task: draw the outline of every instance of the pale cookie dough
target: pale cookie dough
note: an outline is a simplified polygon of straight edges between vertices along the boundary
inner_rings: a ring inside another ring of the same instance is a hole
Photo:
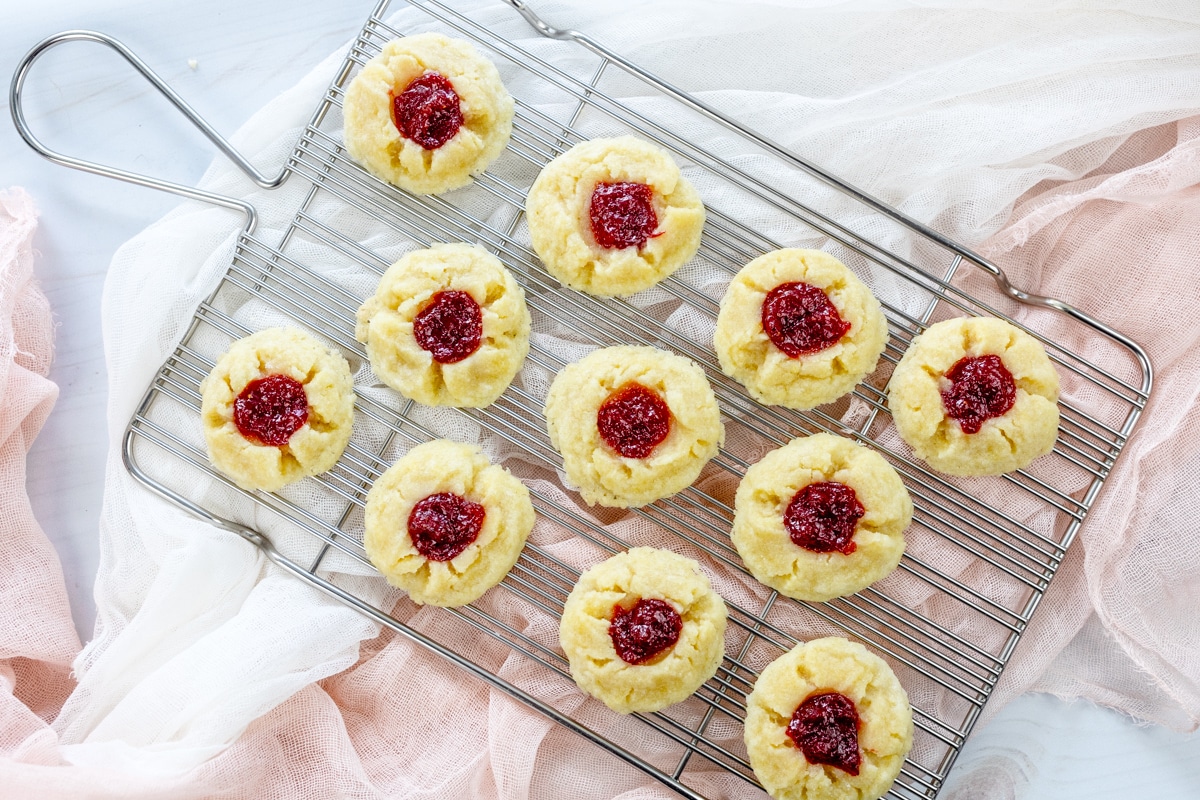
[[[751,765],[762,786],[777,800],[875,800],[887,792],[899,773],[912,744],[913,731],[912,714],[907,695],[888,665],[861,645],[834,636],[802,643],[764,668],[748,699],[744,736]],[[834,766],[809,763],[802,750],[793,743],[786,730],[798,706],[814,694],[837,692],[854,702],[859,718],[858,737],[861,761],[858,776]]]
[[[754,578],[794,599],[819,602],[855,593],[890,573],[898,564],[905,550],[904,531],[912,519],[913,503],[897,472],[878,453],[844,438],[824,433],[797,439],[767,455],[747,470],[736,492],[732,541]],[[865,513],[856,524],[852,540],[856,548],[848,555],[840,551],[816,552],[794,544],[784,523],[785,509],[806,485],[823,482],[837,482],[852,488]]]
[[[788,248],[767,253],[749,262],[734,278],[720,304],[714,346],[724,373],[742,383],[753,398],[763,403],[798,409],[809,409],[833,401],[852,390],[874,368],[887,342],[888,326],[880,305],[868,287],[835,257],[818,250]],[[790,357],[771,342],[762,324],[762,307],[769,291],[784,283],[806,283],[822,290],[850,328],[835,344],[817,352]]]
[[[572,676],[581,689],[619,713],[653,712],[684,700],[714,675],[724,655],[724,635],[727,614],[725,604],[694,560],[663,550],[640,546],[618,554],[584,572],[565,602],[560,629],[560,643],[568,658]],[[631,665],[618,656],[609,630],[615,607],[630,608],[641,598],[667,601],[683,621],[678,641],[649,662]]]
[[[440,244],[405,255],[385,272],[375,293],[357,312],[356,338],[364,343],[375,375],[404,396],[429,406],[484,407],[493,403],[505,390],[521,367],[529,349],[530,317],[522,289],[501,262],[480,247],[464,244]],[[462,360],[452,363],[438,363],[430,352],[422,348],[414,334],[414,321],[438,292],[466,291],[482,310],[482,337],[478,349]]]
[[[471,44],[434,33],[425,33],[387,42],[379,55],[369,60],[347,87],[344,103],[344,143],[351,157],[378,178],[417,194],[439,194],[468,184],[502,154],[510,138],[514,105],[495,66],[477,52]],[[463,120],[460,130],[441,146],[430,150],[401,134],[393,118],[393,98],[426,72],[434,72],[449,80],[458,96]]]
[[[364,548],[369,559],[390,584],[406,591],[415,603],[446,607],[460,606],[472,602],[501,581],[517,561],[535,521],[535,513],[525,486],[504,468],[490,463],[477,447],[445,440],[436,440],[416,446],[378,478],[368,494],[365,515]],[[478,537],[460,553],[447,561],[430,560],[419,552],[407,530],[413,507],[429,496],[448,492],[484,506],[485,514]]]
[[[964,476],[997,475],[1026,467],[1035,459],[1051,451],[1056,441],[1059,419],[1059,377],[1039,341],[1008,323],[996,318],[957,318],[934,324],[914,340],[893,373],[889,386],[888,404],[900,435],[913,449],[915,454],[943,473]],[[943,376],[964,356],[997,355],[1014,380],[1017,393],[1012,407],[1004,415],[986,420],[977,433],[965,434],[958,421],[946,415],[940,392],[951,383]]]
[[[201,421],[211,463],[243,489],[273,491],[303,478],[325,472],[337,462],[351,437],[355,396],[349,366],[342,355],[301,330],[281,327],[263,330],[234,342],[201,384]],[[249,383],[273,375],[286,375],[303,385],[308,402],[308,420],[281,446],[268,445],[244,437],[234,421],[234,404]]]
[[[703,371],[689,359],[647,346],[620,346],[598,349],[576,363],[568,365],[557,374],[547,396],[545,411],[551,443],[562,454],[567,477],[579,490],[586,503],[615,507],[642,506],[685,489],[698,477],[705,464],[717,453],[725,435],[716,399]],[[635,383],[655,392],[670,407],[669,435],[645,458],[624,458],[600,436],[597,420],[600,407],[614,392]]]
[[[534,183],[525,202],[532,246],[552,275],[571,288],[598,296],[629,295],[655,285],[692,258],[699,246],[705,215],[700,197],[665,150],[633,137],[596,139],[580,143],[547,164]],[[653,189],[653,204],[658,224],[654,234],[641,247],[605,248],[598,245],[592,233],[589,211],[593,191],[599,183],[644,183]]]

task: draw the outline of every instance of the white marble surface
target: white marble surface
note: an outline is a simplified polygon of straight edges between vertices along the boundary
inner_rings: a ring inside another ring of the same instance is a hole
[[[30,454],[29,487],[35,512],[61,557],[78,629],[84,638],[90,636],[94,611],[90,590],[100,558],[96,526],[102,496],[104,456],[109,434],[105,429],[106,377],[101,340],[99,305],[105,271],[114,249],[175,204],[174,198],[57,167],[42,160],[22,144],[8,120],[7,101],[0,125],[0,185],[22,185],[33,194],[43,214],[37,237],[39,279],[51,300],[58,326],[57,354],[52,376],[62,390],[59,402]],[[206,0],[202,3],[173,0],[47,0],[37,3],[4,0],[0,36],[0,75],[7,79],[20,55],[45,35],[72,27],[106,31],[127,42],[226,134],[354,33],[372,4],[369,0],[341,3],[312,0]],[[1019,764],[1023,779],[1016,785],[996,785],[983,796],[1047,800],[1095,800],[1141,796],[1166,800],[1200,798],[1200,739],[1134,725],[1123,717],[1087,703],[1066,704],[1045,696],[1026,696],[1011,704],[966,746],[959,769],[970,769],[1000,757]],[[159,113],[167,106],[114,56],[94,46],[80,45],[47,56],[30,86],[30,110],[49,143],[70,152],[189,183],[196,181],[211,158],[213,150],[176,115]],[[63,83],[79,82],[93,90],[88,102],[64,104]]]

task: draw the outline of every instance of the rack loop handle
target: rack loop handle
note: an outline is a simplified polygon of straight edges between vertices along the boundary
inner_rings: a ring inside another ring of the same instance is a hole
[[[41,56],[54,47],[69,42],[91,42],[103,45],[118,53],[251,179],[260,187],[268,189],[278,187],[289,174],[286,167],[273,177],[268,177],[257,169],[136,54],[120,41],[103,33],[87,30],[69,30],[52,35],[38,43],[21,59],[11,81],[9,94],[11,115],[18,133],[31,148],[52,162],[93,174],[99,175],[209,203],[241,212],[246,216],[245,233],[252,233],[257,221],[257,212],[251,204],[243,200],[66,155],[51,149],[35,136],[26,118],[23,106],[23,89],[31,68]]]

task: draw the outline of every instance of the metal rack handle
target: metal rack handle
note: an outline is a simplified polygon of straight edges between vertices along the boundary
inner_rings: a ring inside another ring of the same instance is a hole
[[[26,79],[34,63],[49,50],[64,43],[79,41],[101,44],[118,53],[167,99],[249,178],[262,188],[276,188],[285,180],[289,172],[286,166],[274,177],[268,177],[256,168],[133,51],[117,39],[99,32],[87,30],[69,30],[52,35],[38,43],[21,59],[11,81],[9,96],[12,119],[19,134],[30,147],[52,162],[86,172],[202,201],[241,212],[246,216],[245,233],[253,232],[257,221],[257,212],[251,204],[243,200],[66,155],[51,149],[35,136],[26,118],[23,103],[23,91]]]
[[[1003,294],[1023,304],[1051,309],[1067,315],[1120,344],[1131,352],[1142,370],[1142,394],[1149,395],[1153,381],[1153,369],[1147,353],[1137,342],[1078,308],[1061,300],[1026,292],[1015,287],[1000,267],[935,230],[801,157],[770,139],[740,125],[727,116],[624,58],[578,30],[555,28],[546,22],[523,0],[502,0],[512,7],[543,37],[561,41],[574,41],[602,57],[620,65],[626,70],[712,120],[751,139],[764,148],[824,182],[939,244],[992,276],[997,286]]]

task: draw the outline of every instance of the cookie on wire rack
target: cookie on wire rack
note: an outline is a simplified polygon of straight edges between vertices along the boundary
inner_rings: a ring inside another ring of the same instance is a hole
[[[763,787],[775,800],[875,800],[887,792],[899,774],[913,741],[912,711],[906,693],[887,663],[861,645],[836,636],[801,643],[764,668],[747,700],[744,737],[751,766]]]
[[[201,384],[201,421],[211,464],[244,489],[275,491],[286,485],[331,469],[341,456],[352,433],[355,394],[349,366],[342,355],[300,329],[279,327],[262,330],[234,342]]]
[[[818,250],[789,248],[769,252],[749,262],[734,278],[720,304],[713,344],[724,372],[744,385],[751,396],[762,403],[798,409],[809,409],[833,401],[852,390],[874,368],[887,342],[888,326],[879,302],[867,286],[837,258]]]
[[[1023,468],[1053,449],[1058,433],[1059,376],[1039,341],[1000,318],[955,318],[932,325],[914,340],[891,376],[888,402],[898,433],[922,459],[941,472],[962,476],[997,475]]]
[[[697,253],[706,214],[698,193],[682,174],[669,153],[661,147],[630,136],[594,139],[577,144],[545,166],[529,191],[525,206],[532,246],[550,273],[568,287],[597,296],[625,296],[647,289],[673,273]]]
[[[794,599],[821,602],[860,591],[895,570],[905,550],[904,532],[912,520],[913,503],[899,475],[878,452],[841,437],[823,433],[797,439],[771,452],[747,470],[736,492],[732,541],[750,572],[761,582]]]
[[[555,377],[546,399],[545,412],[551,442],[562,456],[566,474],[588,504],[625,508],[645,505],[689,487],[721,446],[724,436],[719,407],[704,372],[692,360],[648,346],[619,346],[597,349],[579,361],[564,367]]]
[[[431,32],[386,42],[379,54],[368,61],[347,87],[343,103],[345,148],[352,158],[376,177],[416,194],[438,194],[467,185],[501,155],[511,136],[514,102],[503,85],[498,70],[469,43]]]
[[[385,383],[408,398],[429,406],[484,407],[492,403],[505,391],[521,367],[528,352],[531,321],[523,290],[506,267],[482,247],[464,244],[441,244],[406,254],[385,272],[374,295],[365,302],[357,313],[356,338],[365,345],[373,370]]]
[[[414,447],[376,480],[368,494],[365,515],[364,550],[372,563],[392,585],[404,590],[415,603],[449,607],[471,603],[502,580],[517,561],[536,518],[527,488],[504,468],[494,464],[475,446],[439,439]]]
[[[560,642],[569,661],[571,674],[581,689],[620,713],[655,711],[684,700],[715,674],[724,654],[724,635],[727,614],[725,605],[695,561],[669,551],[640,546],[614,556],[583,573],[565,602],[560,628]]]

